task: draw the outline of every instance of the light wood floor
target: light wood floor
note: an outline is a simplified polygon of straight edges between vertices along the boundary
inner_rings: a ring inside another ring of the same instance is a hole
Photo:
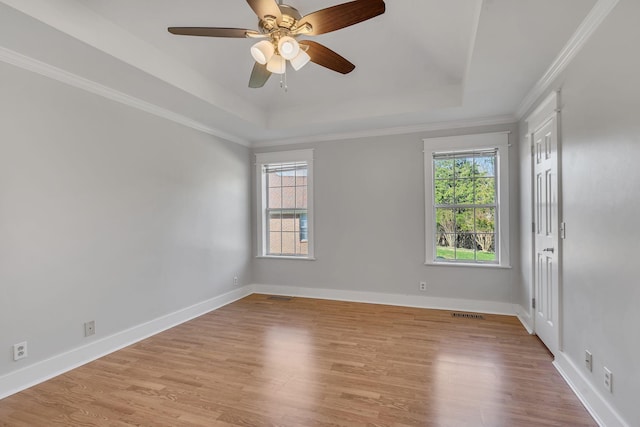
[[[0,401],[0,426],[102,425],[109,426],[141,425],[150,426],[446,426],[597,426],[552,366],[550,354],[537,338],[527,334],[515,317],[486,315],[484,320],[451,317],[451,312],[298,298],[287,301],[273,300],[264,295],[253,295]]]

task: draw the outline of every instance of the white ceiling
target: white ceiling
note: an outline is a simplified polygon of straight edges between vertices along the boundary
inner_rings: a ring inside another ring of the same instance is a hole
[[[288,92],[283,91],[275,74],[262,89],[249,89],[247,83],[253,63],[248,50],[255,40],[178,36],[166,32],[168,26],[212,26],[257,29],[257,18],[245,1],[233,0],[0,0],[0,46],[94,82],[181,117],[213,133],[238,142],[254,145],[322,139],[337,135],[346,136],[389,132],[389,129],[412,128],[440,123],[513,120],[520,103],[552,63],[594,5],[597,0],[386,0],[386,13],[354,26],[312,38],[351,60],[357,69],[345,76],[311,63],[301,70],[287,72]],[[328,0],[289,0],[303,15],[341,2]]]

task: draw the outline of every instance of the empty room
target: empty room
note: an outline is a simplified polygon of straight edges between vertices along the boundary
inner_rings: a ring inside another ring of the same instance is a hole
[[[640,1],[636,0],[286,0],[0,0],[0,426],[380,426],[397,427],[640,426],[640,309],[640,287],[635,259],[640,233],[635,224],[640,215]]]

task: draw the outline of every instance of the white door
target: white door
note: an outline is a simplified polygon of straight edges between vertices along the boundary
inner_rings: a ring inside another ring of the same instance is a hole
[[[559,272],[558,235],[559,231],[558,212],[558,191],[557,120],[555,114],[532,132],[534,163],[534,252],[535,256],[534,267],[534,298],[535,332],[555,356],[559,344]]]

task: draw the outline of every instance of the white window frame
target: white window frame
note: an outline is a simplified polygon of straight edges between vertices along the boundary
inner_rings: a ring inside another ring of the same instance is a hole
[[[310,260],[315,260],[314,253],[314,243],[313,174],[313,149],[283,151],[264,153],[259,153],[255,154],[256,161],[255,165],[256,183],[256,196],[257,244],[257,258],[264,258],[287,259]],[[277,163],[300,162],[307,162],[307,222],[308,244],[308,254],[299,256],[283,255],[274,255],[268,254],[265,233],[267,229],[266,222],[266,205],[267,197],[265,176],[263,172],[264,165]]]
[[[509,144],[508,140],[509,132],[498,132],[496,133],[488,133],[424,139],[425,185],[425,247],[426,251],[425,264],[441,266],[465,266],[495,268],[511,268],[509,245],[510,238],[509,217]],[[497,263],[465,262],[436,259],[435,238],[437,232],[435,218],[433,154],[438,153],[450,153],[486,150],[488,149],[497,149],[497,194],[496,230],[497,234]]]

